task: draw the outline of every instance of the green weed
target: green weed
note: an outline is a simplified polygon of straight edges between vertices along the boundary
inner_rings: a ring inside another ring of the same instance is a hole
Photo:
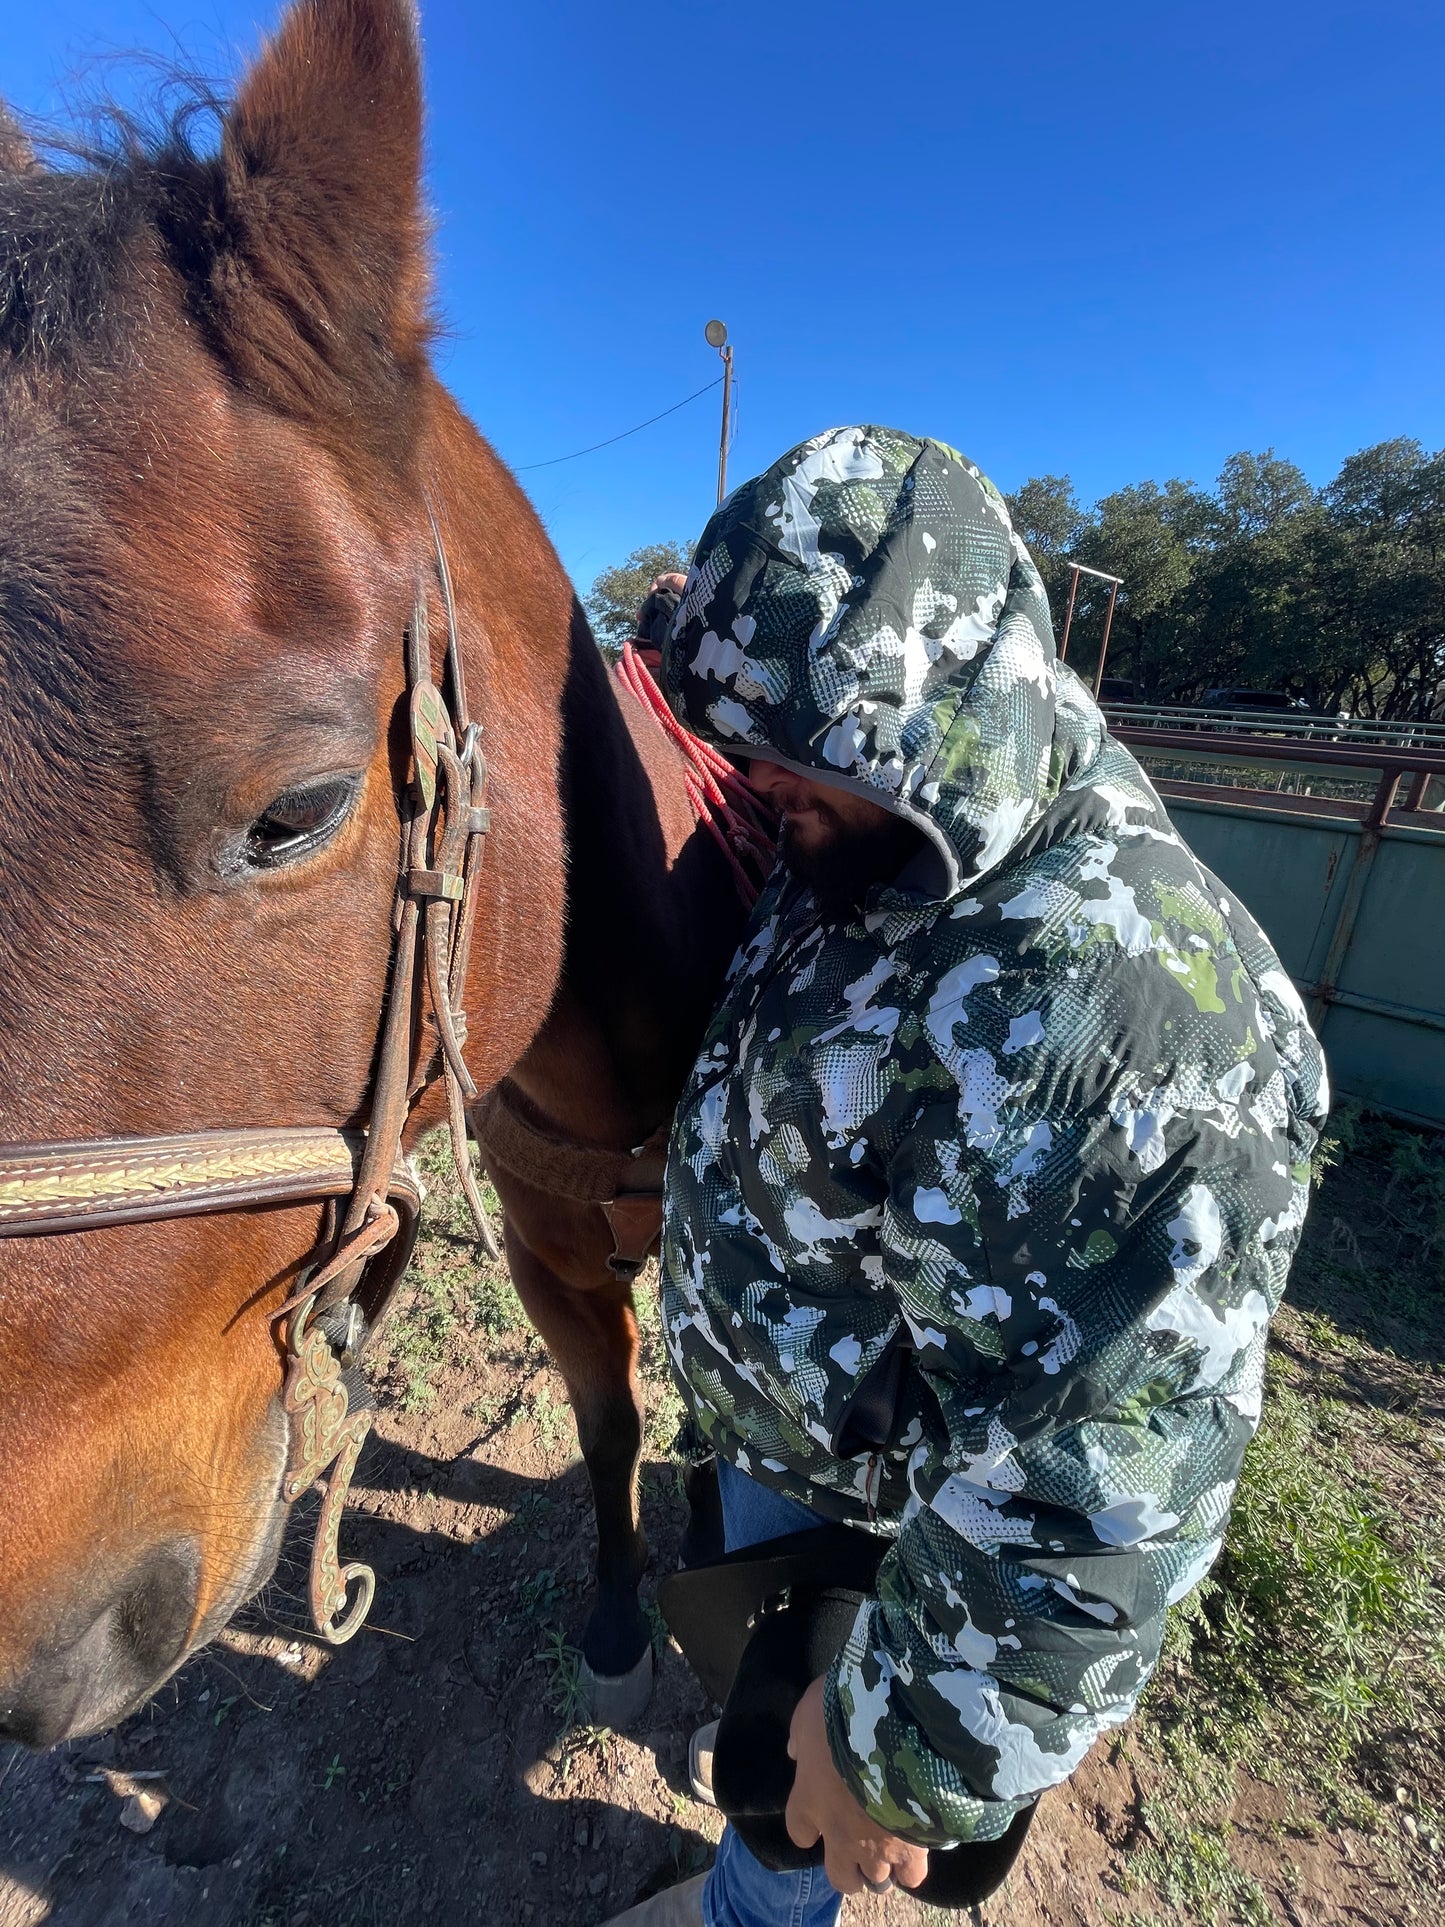
[[[1170,1616],[1156,1682],[1143,1706],[1134,1745],[1169,1764],[1168,1803],[1145,1802],[1146,1840],[1128,1853],[1126,1883],[1152,1889],[1172,1920],[1198,1924],[1273,1921],[1263,1889],[1234,1865],[1229,1852],[1236,1766],[1284,1789],[1305,1828],[1319,1811],[1327,1821],[1428,1843],[1442,1832],[1432,1794],[1445,1744],[1445,1625],[1439,1605],[1445,1573],[1445,1523],[1434,1475],[1439,1449],[1419,1415],[1439,1400],[1445,1321],[1438,1271],[1445,1246],[1445,1142],[1343,1107],[1315,1161],[1320,1191],[1272,1341],[1262,1425],[1245,1461],[1223,1553],[1211,1577]],[[1122,1916],[1118,1927],[1142,1927],[1143,1915]]]
[[[519,1588],[518,1601],[522,1612],[529,1617],[540,1617],[548,1613],[565,1599],[565,1586],[560,1583],[554,1569],[542,1568],[524,1580]]]
[[[413,1302],[398,1312],[390,1338],[390,1362],[401,1378],[400,1405],[407,1412],[426,1410],[432,1400],[432,1376],[446,1358],[457,1319],[451,1292],[445,1278],[423,1276],[418,1280]]]
[[[1199,1825],[1194,1814],[1188,1820],[1170,1806],[1146,1801],[1143,1822],[1152,1837],[1151,1844],[1136,1849],[1127,1862],[1126,1891],[1147,1881],[1174,1918],[1196,1922],[1208,1927],[1275,1927],[1277,1918],[1259,1881],[1234,1866],[1224,1835],[1212,1825]]]
[[[536,1385],[529,1402],[530,1413],[537,1430],[539,1441],[546,1453],[550,1454],[566,1441],[575,1437],[571,1408],[565,1399],[558,1398],[550,1386],[544,1382]]]
[[[550,1710],[559,1717],[560,1733],[579,1725],[585,1710],[581,1673],[582,1655],[558,1626],[546,1628],[539,1656],[547,1674],[546,1702]]]

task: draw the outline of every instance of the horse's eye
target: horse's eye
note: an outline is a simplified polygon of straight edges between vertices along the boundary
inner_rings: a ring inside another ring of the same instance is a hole
[[[246,831],[243,848],[244,860],[252,868],[270,868],[296,861],[317,851],[339,831],[351,808],[359,788],[359,777],[343,774],[294,786],[275,798]]]

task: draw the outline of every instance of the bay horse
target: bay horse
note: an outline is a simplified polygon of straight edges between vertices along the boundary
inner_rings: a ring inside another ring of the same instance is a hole
[[[177,128],[147,144],[132,134],[87,165],[44,166],[0,109],[0,1148],[0,1208],[22,1234],[0,1237],[0,1733],[43,1746],[120,1720],[217,1630],[272,1570],[292,1491],[301,1313],[345,1312],[350,1336],[321,1346],[328,1381],[302,1390],[341,1403],[365,1275],[406,1182],[368,1161],[392,1112],[402,1153],[465,1100],[490,1146],[514,1282],[569,1385],[598,1512],[598,1594],[583,1645],[604,1717],[622,1718],[645,1695],[649,1639],[635,1593],[645,1557],[635,1490],[642,1431],[631,1285],[637,1218],[526,1156],[527,1143],[657,1182],[657,1149],[743,920],[722,854],[694,821],[683,758],[605,669],[560,563],[521,490],[430,370],[418,30],[408,0],[296,0],[240,86],[211,154]],[[330,1175],[287,1187],[236,1177],[236,1149],[310,1157]],[[422,823],[423,740],[454,790]],[[66,1221],[38,1221],[34,1173],[77,1198]],[[126,1210],[97,1209],[100,1168],[125,1167]],[[468,857],[436,856],[457,825]]]

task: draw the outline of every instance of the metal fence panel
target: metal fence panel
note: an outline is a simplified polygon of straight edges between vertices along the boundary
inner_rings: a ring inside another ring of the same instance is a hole
[[[1392,826],[1371,834],[1363,822],[1296,814],[1249,803],[1165,795],[1166,807],[1191,847],[1258,918],[1313,1010],[1336,1089],[1399,1116],[1445,1128],[1445,833]]]

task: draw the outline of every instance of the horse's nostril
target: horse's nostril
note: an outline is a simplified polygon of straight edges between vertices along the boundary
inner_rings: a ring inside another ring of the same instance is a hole
[[[193,1539],[182,1538],[153,1549],[118,1593],[113,1604],[116,1640],[140,1666],[159,1671],[169,1666],[183,1644],[193,1620],[199,1580],[199,1555]]]
[[[117,1583],[113,1573],[90,1589],[90,1599],[76,1598],[41,1635],[23,1672],[12,1681],[0,1681],[0,1736],[38,1748],[109,1725],[127,1713],[165,1677],[182,1654],[194,1616],[200,1564],[194,1542],[187,1537],[154,1548]]]

